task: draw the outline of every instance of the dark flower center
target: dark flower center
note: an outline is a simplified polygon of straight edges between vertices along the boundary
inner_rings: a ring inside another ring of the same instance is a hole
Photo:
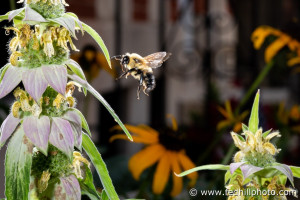
[[[183,134],[177,131],[177,132],[169,128],[168,128],[161,130],[159,136],[159,140],[160,144],[162,144],[166,149],[174,151],[179,151],[183,149],[184,149]]]

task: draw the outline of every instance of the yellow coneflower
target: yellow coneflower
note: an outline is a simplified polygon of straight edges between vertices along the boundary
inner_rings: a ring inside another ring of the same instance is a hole
[[[140,176],[144,170],[158,162],[154,175],[152,189],[155,194],[161,194],[164,190],[169,179],[170,174],[172,175],[173,187],[170,195],[175,196],[179,194],[182,190],[183,184],[182,178],[177,177],[174,173],[178,173],[195,167],[195,165],[185,153],[184,149],[181,146],[181,141],[175,136],[177,128],[177,124],[175,119],[173,117],[173,128],[163,132],[159,132],[146,125],[133,126],[131,125],[126,125],[126,127],[130,132],[134,134],[133,137],[134,142],[138,143],[142,143],[146,145],[146,147],[132,157],[129,162],[129,169],[135,179],[139,180]],[[198,176],[197,173],[192,173],[187,176],[191,179],[190,186],[194,185]],[[117,139],[122,139],[127,140],[127,137],[122,134],[117,134],[112,136],[110,140],[111,142]],[[121,130],[120,126],[116,126],[112,129],[117,130]]]
[[[224,128],[231,126],[233,126],[233,130],[234,132],[238,132],[241,131],[242,127],[242,123],[249,113],[248,111],[245,111],[241,114],[236,116],[233,112],[229,101],[226,101],[225,104],[225,109],[219,106],[218,107],[219,112],[227,119],[220,121],[217,125],[217,129],[218,131]]]
[[[271,35],[272,35],[278,38],[268,46],[265,51],[265,60],[268,64],[272,59],[282,48],[287,47],[293,52],[297,55],[295,56],[290,58],[287,62],[288,66],[293,66],[300,63],[300,44],[297,40],[286,34],[276,29],[269,26],[260,26],[253,32],[251,37],[255,49],[260,49],[264,42],[267,37]]]

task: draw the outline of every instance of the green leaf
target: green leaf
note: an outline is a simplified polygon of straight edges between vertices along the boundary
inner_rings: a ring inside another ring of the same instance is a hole
[[[74,111],[80,116],[82,123],[82,128],[86,131],[88,132],[89,136],[91,136],[91,133],[87,122],[85,118],[81,112],[77,109],[76,108],[72,108],[70,109]]]
[[[243,132],[248,131],[248,127],[244,124],[242,122],[242,128]]]
[[[230,179],[231,179],[232,175],[229,169],[225,174],[224,180],[224,184],[225,186]]]
[[[25,7],[15,10],[9,12],[8,19],[10,21],[18,15],[25,10]]]
[[[101,200],[109,200],[109,198],[105,190],[102,190],[101,196]]]
[[[8,20],[8,17],[10,12],[8,12],[8,13],[4,15],[0,15],[0,22],[4,20]]]
[[[83,180],[79,179],[79,182],[81,189],[82,194],[84,194],[88,196],[91,200],[97,200],[101,199],[94,185],[93,180],[93,176],[91,171],[89,167],[84,163],[85,171],[85,179]]]
[[[69,59],[66,63],[66,64],[72,71],[73,72],[78,76],[84,80],[86,80],[86,78],[82,69],[79,64],[75,61],[71,59]],[[85,96],[86,94],[87,96],[87,90],[84,88],[83,88]]]
[[[228,170],[231,168],[227,165],[216,164],[213,164],[209,165],[205,165],[197,167],[194,168],[186,171],[179,174],[176,174],[176,176],[181,177],[185,176],[191,173],[202,170]]]
[[[92,141],[89,136],[84,133],[82,135],[82,144],[85,151],[91,160],[100,178],[102,184],[109,198],[110,199],[114,200],[118,200],[119,198],[112,183],[112,181],[109,175],[106,165],[103,160],[101,156],[96,147]]]
[[[0,69],[1,76],[0,77],[0,84],[5,74],[7,69],[9,69],[7,68],[11,66],[11,64],[9,63],[7,64],[3,67]]]
[[[300,167],[292,166],[290,166],[291,169],[294,177],[299,178],[300,178]]]
[[[271,128],[270,130],[266,131],[262,134],[263,138],[266,138],[272,130]]]
[[[111,62],[109,53],[107,48],[104,43],[104,42],[98,33],[92,28],[83,22],[82,23],[83,29],[93,37],[94,39],[98,44],[102,50],[108,63],[111,69]]]
[[[259,104],[260,90],[258,90],[258,92],[256,94],[252,108],[251,114],[250,117],[248,127],[249,125],[249,131],[252,131],[250,132],[254,133],[258,130],[259,122]]]
[[[242,136],[238,134],[237,133],[237,137],[242,141],[245,142],[245,138]]]
[[[70,74],[68,71],[68,77],[85,88],[99,100],[105,107],[110,113],[113,117],[114,119],[119,125],[123,130],[129,139],[129,140],[133,141],[132,137],[127,129],[121,121],[117,115],[111,107],[107,102],[92,86],[86,81],[82,79],[73,73],[74,74]]]
[[[6,152],[5,165],[5,195],[8,200],[16,200],[18,199],[27,200],[28,198],[30,179],[31,166],[32,162],[32,154],[33,146],[25,135],[21,125],[13,135],[10,141]]]

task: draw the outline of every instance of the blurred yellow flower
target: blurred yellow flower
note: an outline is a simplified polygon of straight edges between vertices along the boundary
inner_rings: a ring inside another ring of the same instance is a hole
[[[292,108],[288,110],[289,109],[285,109],[285,104],[282,102],[279,106],[278,112],[277,113],[277,117],[280,123],[289,127],[294,131],[298,133],[300,133],[300,108],[298,104],[292,106]]]
[[[143,171],[156,163],[158,163],[155,171],[153,180],[152,189],[155,194],[162,194],[165,188],[171,173],[173,182],[173,187],[170,194],[173,197],[177,195],[182,191],[183,183],[182,178],[176,176],[174,172],[178,174],[182,172],[183,170],[187,170],[195,167],[195,165],[185,153],[184,149],[180,147],[182,143],[176,137],[177,124],[174,118],[172,120],[173,128],[161,133],[155,130],[148,126],[144,125],[133,126],[131,125],[126,125],[126,128],[133,134],[133,141],[137,143],[142,143],[146,145],[145,148],[130,158],[129,163],[129,169],[135,179],[138,180]],[[190,180],[190,186],[192,187],[196,182],[198,175],[197,173],[192,173],[187,176]],[[127,140],[128,138],[123,134],[116,134],[110,138],[110,142],[111,142],[117,139],[122,139]],[[112,130],[122,130],[119,126],[115,126]]]
[[[233,130],[234,132],[238,132],[242,130],[242,123],[249,113],[248,111],[245,111],[241,114],[236,116],[233,112],[232,109],[231,105],[229,101],[226,101],[225,104],[225,109],[219,106],[217,108],[219,111],[226,119],[221,121],[217,124],[217,130],[219,131],[224,128],[231,126],[233,126]]]
[[[105,70],[108,73],[114,78],[118,77],[117,76],[117,72],[116,69],[112,68],[112,70],[107,63],[104,55],[98,51],[95,47],[91,45],[86,45],[88,46],[85,46],[82,52],[83,53],[73,54],[72,53],[71,58],[78,62],[83,69],[83,70],[88,81],[92,81],[94,79],[98,76],[101,69]]]
[[[300,43],[295,39],[294,39],[288,35],[276,29],[269,26],[259,26],[252,34],[251,39],[253,43],[255,49],[260,49],[267,37],[271,35],[272,35],[278,38],[273,42],[266,48],[265,53],[265,62],[267,63],[271,61],[274,56],[278,54],[278,53],[282,48],[287,47],[293,52],[297,55],[292,57],[288,60],[287,65],[289,66],[293,66],[300,63]]]

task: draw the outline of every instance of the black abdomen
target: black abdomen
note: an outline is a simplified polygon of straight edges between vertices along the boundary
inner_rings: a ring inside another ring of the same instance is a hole
[[[148,92],[153,90],[154,89],[156,85],[155,76],[151,73],[146,73],[145,80],[146,85],[146,89]]]

